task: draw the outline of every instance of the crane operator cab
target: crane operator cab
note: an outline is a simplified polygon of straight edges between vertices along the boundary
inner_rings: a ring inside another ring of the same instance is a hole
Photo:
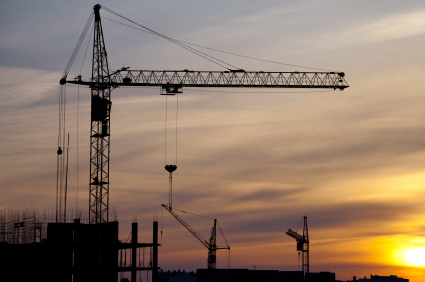
[[[109,120],[112,102],[105,98],[102,98],[98,96],[92,96],[92,104],[91,117],[92,121],[98,121],[102,123],[102,130],[100,135],[103,137],[105,136],[109,136]]]
[[[305,242],[299,241],[297,241],[297,251],[303,251],[303,243]]]

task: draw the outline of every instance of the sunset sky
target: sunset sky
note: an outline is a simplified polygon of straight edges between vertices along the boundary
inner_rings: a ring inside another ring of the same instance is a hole
[[[345,72],[349,88],[343,91],[334,90],[206,89],[186,88],[178,98],[178,170],[173,174],[174,208],[218,219],[231,248],[231,268],[297,270],[298,259],[295,240],[284,234],[307,214],[310,240],[310,272],[331,271],[341,280],[374,275],[395,275],[418,282],[425,276],[425,261],[421,267],[408,261],[405,253],[425,247],[425,52],[425,2],[385,0],[255,1],[248,0],[217,1],[61,1],[45,0],[36,1],[4,1],[0,2],[0,192],[0,209],[24,209],[30,207],[54,212],[55,192],[59,81],[93,6],[98,3],[136,22],[175,39],[246,56],[300,66]],[[134,216],[139,223],[139,237],[142,242],[151,242],[153,213],[157,213],[163,234],[158,263],[164,270],[207,268],[207,249],[166,211],[161,211],[161,204],[168,204],[168,174],[164,169],[165,98],[158,88],[117,88],[112,93],[111,133],[110,206],[117,209],[120,225],[120,239],[127,239]],[[156,36],[122,26],[108,20],[124,21],[101,9],[106,48],[111,69],[126,67],[149,70],[224,70],[218,66]],[[70,188],[68,205],[75,210],[78,178],[78,205],[81,210],[88,211],[90,104],[90,88],[68,85],[67,90],[66,130],[70,135]],[[310,71],[305,68],[262,62],[201,49],[209,54],[245,70],[260,71]],[[168,97],[167,164],[175,164],[175,120],[176,97]],[[91,29],[67,78],[72,79],[82,71],[83,80],[90,80],[92,49],[90,45],[83,67],[83,60]],[[213,220],[180,214],[195,230],[208,237]],[[219,251],[218,268],[226,268],[227,251]]]

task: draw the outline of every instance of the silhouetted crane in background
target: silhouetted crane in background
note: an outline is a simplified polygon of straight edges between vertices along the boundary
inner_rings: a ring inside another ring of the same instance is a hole
[[[309,240],[308,233],[307,220],[307,216],[304,216],[303,235],[301,235],[294,231],[290,229],[285,233],[297,241],[297,250],[298,252],[302,252],[302,270],[304,275],[309,272]]]
[[[218,226],[221,233],[226,243],[227,247],[218,247],[216,243],[217,239],[216,238],[216,233],[217,221],[218,220],[214,219],[214,224],[211,231],[211,235],[208,241],[201,235],[192,228],[180,217],[173,211],[171,207],[165,205],[161,205],[172,215],[190,232],[208,249],[208,269],[216,269],[216,254],[217,250],[222,249],[226,249],[230,251],[230,247],[219,225]],[[230,267],[230,256],[229,258],[229,269]]]

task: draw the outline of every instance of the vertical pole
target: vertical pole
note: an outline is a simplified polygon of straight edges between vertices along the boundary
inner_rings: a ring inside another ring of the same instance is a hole
[[[68,172],[68,168],[69,150],[69,132],[68,134],[68,142],[67,146],[66,167],[66,176],[65,185],[64,202],[64,223],[66,223],[66,209],[67,191],[67,184]]]
[[[153,263],[152,278],[152,282],[158,282],[158,223],[159,222],[155,221],[153,223]]]
[[[133,245],[138,243],[138,224],[137,222],[133,222],[132,225],[132,245],[133,243],[132,250],[132,263],[131,278],[131,282],[136,282],[136,271],[135,269],[137,265],[136,260],[137,262],[137,249],[135,245]]]

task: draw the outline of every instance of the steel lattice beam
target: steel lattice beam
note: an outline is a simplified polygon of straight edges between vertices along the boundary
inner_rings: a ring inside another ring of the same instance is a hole
[[[270,72],[248,71],[191,71],[187,70],[179,71],[128,70],[128,68],[123,68],[109,75],[110,80],[104,85],[105,87],[134,86],[155,86],[168,87],[172,86],[185,87],[222,87],[275,88],[323,88],[338,89],[342,90],[349,87],[344,78],[345,74],[341,72]],[[73,81],[67,81],[67,83],[79,84],[92,86],[95,82],[85,82],[79,78]]]

